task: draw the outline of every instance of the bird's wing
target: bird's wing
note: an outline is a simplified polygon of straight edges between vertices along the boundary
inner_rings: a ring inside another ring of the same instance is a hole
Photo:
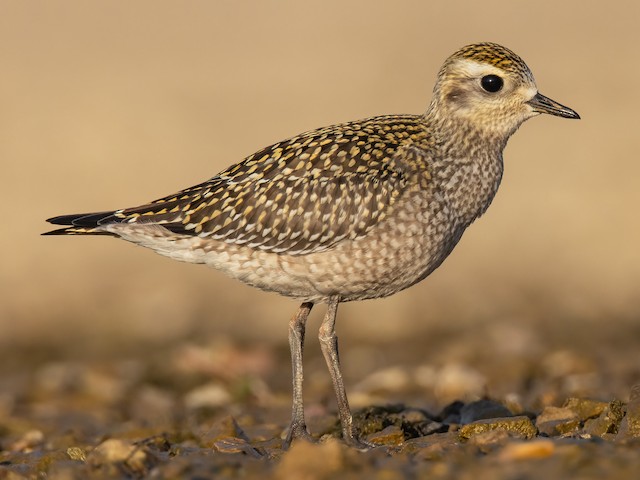
[[[407,177],[398,155],[401,146],[410,144],[414,136],[423,134],[424,130],[418,116],[384,116],[315,130],[265,148],[203,183],[139,207],[121,210],[100,218],[82,217],[103,226],[114,223],[129,223],[159,224],[175,233],[209,238],[271,252],[296,255],[325,251],[343,239],[354,240],[364,235],[386,216],[407,185]]]

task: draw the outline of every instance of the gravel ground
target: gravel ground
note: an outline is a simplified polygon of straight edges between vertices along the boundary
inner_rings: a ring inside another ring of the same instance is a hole
[[[63,345],[15,346],[2,351],[2,377],[0,383],[0,478],[297,478],[481,478],[634,478],[640,468],[640,361],[637,321],[622,321],[585,324],[570,321],[511,326],[488,324],[477,328],[437,329],[432,336],[398,344],[343,345],[343,360],[357,426],[364,436],[379,447],[363,453],[341,444],[329,379],[317,349],[311,345],[306,359],[306,401],[310,428],[320,441],[316,444],[297,442],[286,452],[280,448],[290,409],[288,355],[285,346],[241,345],[230,340],[202,341],[183,340],[169,345],[145,346],[136,351],[121,352],[115,344],[96,355],[80,338]]]

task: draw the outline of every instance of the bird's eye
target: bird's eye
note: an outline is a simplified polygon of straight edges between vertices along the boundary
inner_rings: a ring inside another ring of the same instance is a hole
[[[504,82],[502,78],[496,75],[487,75],[481,78],[481,85],[484,90],[491,93],[495,93],[501,90],[503,86]]]

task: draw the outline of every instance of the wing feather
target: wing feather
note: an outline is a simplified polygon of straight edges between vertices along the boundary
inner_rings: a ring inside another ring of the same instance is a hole
[[[314,130],[263,149],[205,182],[138,207],[120,210],[95,218],[97,226],[118,223],[150,223],[162,225],[174,233],[214,239],[267,251],[297,255],[327,250],[341,240],[353,240],[363,236],[386,216],[407,185],[407,171],[400,156],[404,146],[424,141],[426,130],[419,116],[403,115],[378,117]]]

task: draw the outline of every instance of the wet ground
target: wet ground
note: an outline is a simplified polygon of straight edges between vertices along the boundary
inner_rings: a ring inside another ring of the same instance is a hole
[[[114,343],[110,348],[92,349],[92,339],[69,338],[68,344],[15,345],[2,350],[0,389],[0,478],[16,479],[27,478],[278,478],[287,479],[354,478],[395,479],[407,478],[506,479],[598,478],[635,479],[640,468],[640,322],[630,319],[586,324],[575,321],[436,327],[430,337],[377,345],[343,344],[341,354],[356,425],[365,439],[379,446],[364,453],[341,444],[329,378],[317,348],[311,340],[305,361],[305,395],[308,424],[318,443],[296,442],[287,452],[280,448],[290,410],[288,353],[285,345],[241,344],[228,339],[184,339],[168,345],[145,345],[133,350]]]

